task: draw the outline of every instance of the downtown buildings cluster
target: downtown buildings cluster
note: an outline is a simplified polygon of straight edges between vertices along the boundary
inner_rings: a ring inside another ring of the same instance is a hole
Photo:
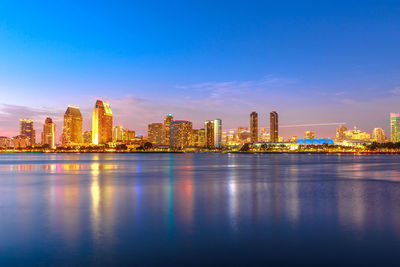
[[[238,149],[249,143],[254,150],[266,147],[296,149],[300,146],[317,145],[338,145],[355,147],[373,142],[384,143],[389,141],[382,128],[376,128],[372,131],[372,135],[356,128],[349,129],[344,125],[338,125],[335,140],[329,138],[317,137],[315,131],[308,130],[304,132],[304,137],[292,136],[286,140],[279,136],[279,126],[278,113],[274,111],[269,112],[269,130],[265,127],[259,127],[259,117],[256,111],[251,112],[249,118],[249,126],[240,126],[236,129],[222,130],[222,120],[218,118],[205,121],[203,128],[194,129],[192,121],[182,120],[175,120],[172,114],[168,114],[164,117],[163,122],[156,122],[148,124],[148,135],[144,137],[140,135],[136,136],[135,131],[113,125],[113,114],[109,103],[97,99],[92,114],[92,131],[83,131],[83,117],[78,107],[68,106],[64,116],[61,138],[57,143],[55,122],[50,118],[46,118],[43,124],[43,129],[41,133],[41,142],[36,142],[36,133],[33,120],[27,119],[20,119],[20,134],[11,138],[0,136],[0,148],[7,148],[22,149],[40,147],[47,149],[93,147],[111,147],[123,146],[130,149],[142,148],[146,145],[156,150],[198,150],[203,149],[207,150]],[[390,141],[395,143],[400,142],[400,114],[391,112],[390,117],[391,132]]]

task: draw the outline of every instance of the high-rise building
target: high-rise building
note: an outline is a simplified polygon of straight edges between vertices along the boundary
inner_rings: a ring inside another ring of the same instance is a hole
[[[254,143],[258,142],[258,115],[256,111],[253,111],[250,115],[250,130],[251,142]]]
[[[83,119],[79,108],[78,107],[68,106],[68,107],[64,115],[64,122],[62,138],[62,142],[64,146],[73,144],[71,145],[81,144],[83,140],[82,130],[83,126]]]
[[[20,135],[22,135],[28,138],[28,146],[34,146],[36,142],[35,138],[36,136],[33,124],[33,121],[28,119],[20,119]]]
[[[56,147],[55,142],[56,135],[55,132],[55,124],[52,120],[51,118],[46,118],[45,122],[43,126],[42,139],[42,145],[49,145],[49,147],[53,149]]]
[[[121,142],[125,140],[125,135],[126,133],[124,128],[122,127],[124,126],[113,126],[112,138],[113,142]]]
[[[173,117],[171,113],[170,113],[166,115],[164,119],[164,123],[163,140],[163,144],[166,145],[171,146],[171,124],[173,120]]]
[[[347,127],[343,125],[339,125],[336,130],[336,140],[339,141],[343,141],[345,138],[345,134],[343,134],[347,131]]]
[[[92,131],[85,131],[83,134],[83,140],[84,144],[88,145],[92,144]]]
[[[382,143],[387,141],[387,137],[386,137],[383,129],[378,127],[379,128],[374,128],[372,135],[373,140],[376,142]]]
[[[109,103],[105,102],[106,101],[97,100],[93,111],[92,118],[92,141],[94,145],[103,144],[107,143],[112,142],[113,138],[112,133],[113,135],[113,117],[111,109]]]
[[[0,136],[0,148],[7,148],[11,147],[11,139],[7,137],[3,136]]]
[[[214,121],[210,120],[205,122],[205,146],[210,149],[213,148],[214,148]]]
[[[152,123],[148,125],[148,141],[152,143],[153,144],[162,144],[163,142],[163,134],[164,128],[162,123]]]
[[[191,145],[192,123],[193,122],[181,120],[176,120],[171,122],[171,131],[170,136],[171,144],[171,148],[182,149]]]
[[[400,113],[390,113],[390,117],[391,135],[391,142],[400,142]]]
[[[276,111],[271,111],[270,114],[270,136],[271,142],[279,142],[278,129],[278,115]]]
[[[29,146],[30,146],[31,140],[30,138],[24,135],[20,135],[13,137],[12,141],[14,149],[25,148]]]
[[[217,148],[221,148],[222,144],[222,135],[221,137],[222,131],[222,120],[220,119],[215,119],[214,122],[214,147]]]
[[[315,132],[313,131],[305,131],[304,133],[304,137],[305,139],[308,138],[312,140],[314,137],[315,139]]]
[[[135,131],[127,129],[126,130],[126,140],[129,141],[133,141],[135,138]]]

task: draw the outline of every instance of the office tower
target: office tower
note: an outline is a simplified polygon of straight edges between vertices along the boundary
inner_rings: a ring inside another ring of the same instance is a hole
[[[214,147],[217,148],[221,148],[222,142],[221,136],[222,132],[222,120],[220,119],[215,119],[214,122]]]
[[[305,140],[307,138],[311,139],[315,138],[315,132],[313,131],[305,131],[304,136]]]
[[[7,137],[3,136],[0,136],[0,148],[7,148],[11,147],[11,139]]]
[[[374,128],[372,135],[372,137],[375,142],[377,142],[381,143],[386,142],[387,138],[386,137],[383,129],[378,127],[379,128]]]
[[[42,139],[42,145],[49,145],[49,147],[53,149],[56,147],[55,142],[56,135],[55,132],[55,124],[52,120],[51,118],[46,118],[45,122],[43,126]]]
[[[12,141],[14,149],[27,148],[31,143],[31,139],[28,137],[24,135],[19,135],[14,137],[13,137]]]
[[[92,131],[85,131],[83,134],[83,140],[84,144],[86,144],[87,145],[92,144]]]
[[[270,136],[271,142],[279,142],[278,129],[278,115],[276,111],[271,111],[270,114]]]
[[[391,135],[391,142],[400,142],[400,113],[390,113],[390,117]]]
[[[68,107],[64,115],[64,122],[62,138],[62,142],[64,146],[66,145],[77,144],[81,144],[83,140],[82,130],[83,126],[83,119],[79,108],[78,107],[68,106]]]
[[[176,121],[172,121],[170,126],[171,130],[170,137],[171,143],[171,147],[177,149],[182,149],[191,145],[191,144],[192,122],[182,120],[178,120]]]
[[[347,127],[343,125],[339,125],[336,130],[336,137],[337,141],[343,141],[345,138],[345,134],[343,134],[347,131]]]
[[[163,124],[164,129],[163,134],[163,144],[166,145],[170,146],[171,144],[171,124],[173,120],[173,117],[171,113],[169,113],[169,114],[165,116],[164,121],[164,126]]]
[[[254,143],[258,142],[258,115],[256,111],[253,111],[250,115],[250,130],[251,142]]]
[[[103,144],[107,143],[112,142],[112,136],[113,118],[111,109],[109,103],[105,102],[106,101],[97,100],[93,111],[92,118],[92,141],[94,145]]]
[[[214,148],[214,122],[210,120],[205,122],[205,147],[209,148],[210,149]]]
[[[131,141],[135,139],[135,131],[127,129],[126,130],[126,139],[127,141]]]
[[[164,128],[162,123],[152,123],[148,125],[148,141],[152,143],[153,144],[162,144],[163,142],[163,134]]]
[[[205,147],[205,129],[203,128],[201,129],[199,129],[198,136],[198,146],[201,147]]]
[[[124,130],[123,126],[113,126],[112,137],[113,142],[120,142],[124,141],[125,137],[125,128]]]
[[[32,146],[32,148],[35,144],[35,137],[36,137],[34,128],[33,127],[33,121],[28,119],[20,119],[20,135],[22,135],[28,138],[28,146]]]

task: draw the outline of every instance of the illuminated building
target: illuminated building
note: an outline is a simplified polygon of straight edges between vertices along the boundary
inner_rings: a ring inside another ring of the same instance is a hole
[[[298,139],[298,137],[296,136],[292,136],[289,138],[289,142],[296,142]]]
[[[152,123],[148,125],[148,141],[152,143],[153,144],[163,144],[163,135],[164,127],[162,123]]]
[[[214,148],[214,122],[212,121],[205,121],[205,146],[210,149],[213,148]]]
[[[372,139],[376,142],[382,143],[387,141],[387,137],[386,137],[383,129],[378,127],[379,128],[374,128],[372,135]]]
[[[259,133],[259,142],[270,142],[270,133],[268,132],[266,127],[261,127]]]
[[[32,148],[35,144],[35,138],[36,136],[35,131],[33,127],[33,121],[28,119],[20,119],[20,135],[22,135],[28,138],[28,146],[32,146]]]
[[[109,103],[105,102],[106,101],[97,100],[93,111],[92,120],[92,142],[96,145],[100,144],[104,144],[112,142],[113,126],[113,118],[111,109]]]
[[[170,146],[171,144],[171,124],[173,120],[173,117],[171,113],[170,113],[164,117],[164,123],[163,144],[166,145]]]
[[[27,148],[31,143],[31,139],[28,137],[24,135],[19,135],[15,137],[13,137],[12,141],[14,149]]]
[[[92,144],[92,131],[85,131],[83,134],[83,140],[84,144],[86,144],[87,145]]]
[[[222,135],[221,137],[222,131],[222,120],[220,119],[215,119],[214,122],[214,147],[217,148],[221,148],[222,142]]]
[[[181,120],[176,120],[171,122],[171,135],[170,133],[171,146],[172,148],[181,149],[188,147],[191,145],[192,123],[192,122]]]
[[[128,141],[132,141],[134,140],[136,136],[135,135],[135,131],[127,129],[126,130],[126,140]]]
[[[204,142],[205,138],[205,129],[193,129],[192,132],[192,146],[199,147],[203,147],[205,146]]]
[[[345,139],[345,135],[344,132],[347,131],[347,127],[343,125],[339,125],[337,128],[336,133],[336,137],[337,141],[343,141]]]
[[[11,147],[11,139],[7,137],[3,136],[0,136],[0,148],[7,148]]]
[[[278,115],[276,111],[271,111],[270,114],[270,136],[271,142],[277,142],[279,141],[278,132]]]
[[[49,145],[49,147],[53,149],[56,147],[55,142],[56,135],[55,132],[55,124],[52,120],[51,118],[46,118],[45,122],[43,126],[42,139],[42,145]]]
[[[308,138],[312,140],[314,137],[315,139],[315,132],[313,131],[305,131],[304,136],[305,140],[306,139]]]
[[[345,140],[362,140],[369,141],[370,139],[370,135],[369,133],[358,130],[355,126],[353,130],[348,130],[344,132]]]
[[[125,128],[124,130],[123,126],[113,126],[112,137],[113,142],[120,142],[125,141]]]
[[[400,142],[400,113],[390,113],[390,117],[391,135],[391,142]]]
[[[251,142],[254,143],[258,142],[258,115],[256,111],[253,111],[250,115],[250,128]]]
[[[66,145],[77,144],[81,144],[83,140],[82,132],[83,124],[83,119],[80,111],[78,107],[68,106],[68,107],[64,115],[64,122],[62,138],[62,142],[64,146]]]

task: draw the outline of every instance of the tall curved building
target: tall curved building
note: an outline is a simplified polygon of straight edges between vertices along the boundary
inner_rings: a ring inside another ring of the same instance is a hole
[[[83,140],[82,130],[83,128],[83,119],[80,111],[78,107],[68,106],[68,107],[64,115],[64,124],[63,128],[62,141],[63,145],[76,144],[81,144]]]
[[[270,114],[270,136],[271,142],[278,142],[279,139],[278,134],[278,115],[276,111],[271,111]]]
[[[105,144],[112,141],[112,137],[113,119],[112,112],[109,103],[105,102],[106,101],[97,100],[93,111],[92,120],[92,140],[95,145],[101,144]]]

